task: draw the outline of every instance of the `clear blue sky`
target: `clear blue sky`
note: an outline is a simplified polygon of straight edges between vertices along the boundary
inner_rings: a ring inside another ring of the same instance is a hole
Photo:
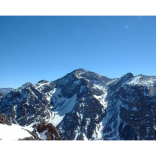
[[[83,68],[100,74],[112,78],[120,77],[128,72],[131,72],[135,75],[142,74],[147,75],[156,76],[156,17],[150,17],[146,16],[142,17],[132,16],[79,16],[46,16],[48,17],[41,16],[31,17],[23,16],[17,17],[13,16],[9,17],[5,16],[1,16],[0,19],[0,88],[9,87],[17,88],[26,82],[30,82],[34,84],[43,79],[50,81],[55,80],[78,68]]]

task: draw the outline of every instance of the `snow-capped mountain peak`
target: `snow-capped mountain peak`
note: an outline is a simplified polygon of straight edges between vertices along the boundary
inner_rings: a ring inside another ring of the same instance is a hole
[[[155,131],[153,128],[156,124],[156,83],[156,77],[141,75],[135,76],[130,72],[119,78],[111,79],[93,72],[82,69],[77,69],[59,79],[52,81],[41,80],[36,84],[27,83],[16,89],[1,97],[0,102],[0,112],[8,115],[12,122],[23,126],[32,124],[43,119],[47,122],[50,122],[54,124],[60,133],[62,139],[67,140],[77,140],[81,139],[88,140],[97,140],[136,139],[156,139]]]

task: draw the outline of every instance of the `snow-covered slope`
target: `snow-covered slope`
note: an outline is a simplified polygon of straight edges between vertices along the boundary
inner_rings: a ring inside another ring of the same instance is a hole
[[[0,124],[0,140],[7,141],[18,141],[16,140],[22,139],[26,137],[31,137],[33,136],[21,127],[22,126],[16,125],[10,125]]]

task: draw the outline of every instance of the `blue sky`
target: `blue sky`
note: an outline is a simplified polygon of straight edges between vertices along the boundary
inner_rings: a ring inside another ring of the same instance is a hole
[[[83,68],[111,78],[121,77],[128,72],[131,72],[135,75],[142,74],[152,76],[156,76],[156,20],[156,16],[87,16],[35,16],[37,17],[29,16],[10,16],[12,17],[4,16],[0,16],[0,88],[9,87],[17,88],[26,82],[37,83],[39,80],[44,79],[51,81],[55,80],[76,69]]]

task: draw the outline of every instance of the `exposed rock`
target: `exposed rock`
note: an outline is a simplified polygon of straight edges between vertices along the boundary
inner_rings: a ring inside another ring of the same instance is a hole
[[[41,80],[37,83],[47,83],[49,81],[45,80]]]
[[[0,124],[4,124],[11,125],[9,120],[7,116],[8,115],[2,114],[0,112]]]
[[[79,135],[78,136],[76,140],[84,140],[84,137],[82,133]]]
[[[61,138],[57,130],[53,125],[52,123],[45,124],[45,122],[42,122],[35,127],[37,127],[37,131],[40,133],[46,130],[48,131],[44,134],[47,136],[46,140],[61,140]]]

